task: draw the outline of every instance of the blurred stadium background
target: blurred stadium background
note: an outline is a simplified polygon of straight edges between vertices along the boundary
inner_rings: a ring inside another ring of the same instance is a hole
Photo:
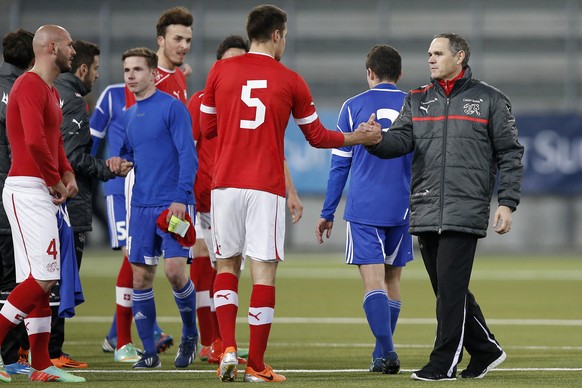
[[[526,146],[522,204],[515,215],[512,233],[502,238],[492,233],[480,244],[480,251],[488,253],[509,252],[534,255],[544,253],[576,253],[582,250],[582,62],[582,2],[575,0],[432,0],[308,0],[271,0],[288,12],[288,45],[283,62],[304,76],[311,88],[320,116],[329,129],[335,127],[336,115],[345,99],[366,89],[364,58],[371,45],[386,43],[398,49],[403,57],[404,75],[399,85],[405,91],[428,82],[426,51],[433,35],[442,32],[456,32],[466,37],[472,46],[471,64],[475,76],[501,89],[512,100],[522,143]],[[90,107],[107,84],[123,81],[120,60],[121,53],[130,47],[145,46],[156,49],[155,25],[160,13],[171,6],[180,5],[188,7],[194,16],[192,48],[187,60],[195,72],[188,78],[190,94],[203,88],[207,72],[215,59],[214,52],[217,44],[228,34],[246,35],[244,27],[248,10],[263,2],[246,0],[181,1],[125,0],[0,0],[0,34],[22,27],[34,31],[42,24],[60,24],[69,30],[73,38],[93,41],[101,47],[101,76],[89,98]],[[322,249],[314,240],[313,231],[320,212],[326,185],[330,152],[310,149],[294,125],[290,124],[286,144],[286,152],[293,176],[305,206],[304,217],[299,224],[287,227],[287,249],[294,252],[343,250],[344,232],[339,208],[334,236]],[[88,235],[93,247],[105,246],[107,242],[103,213],[104,203],[101,197],[97,207],[93,232]]]

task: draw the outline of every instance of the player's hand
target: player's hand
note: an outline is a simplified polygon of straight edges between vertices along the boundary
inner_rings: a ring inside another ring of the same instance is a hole
[[[368,121],[359,125],[356,131],[361,137],[359,143],[368,146],[375,145],[381,141],[382,137],[381,125],[375,121],[375,113],[372,113]]]
[[[113,156],[115,157],[111,157],[105,161],[106,165],[109,167],[110,171],[117,175],[119,174],[121,168],[122,158],[118,156]]]
[[[185,220],[186,206],[186,205],[181,203],[173,202],[168,209],[169,210],[167,216],[166,220],[169,224],[170,218],[171,220],[172,215],[180,219],[181,220]]]
[[[62,178],[62,181],[66,188],[68,193],[68,198],[72,198],[73,197],[77,194],[79,190],[77,185],[75,176],[73,172],[71,171],[67,171],[63,174]]]
[[[493,223],[493,227],[496,233],[501,235],[509,232],[511,228],[512,222],[512,213],[510,208],[506,206],[499,206],[496,211],[494,216]]]
[[[66,200],[68,195],[68,191],[63,182],[59,181],[58,183],[54,185],[49,187],[49,192],[52,197],[53,197],[52,201],[55,205],[59,205],[63,204]]]
[[[121,163],[120,170],[118,174],[116,174],[122,177],[126,177],[129,172],[133,167],[133,162],[127,161],[128,160],[123,160]]]
[[[326,232],[325,235],[328,240],[330,238],[333,226],[333,221],[329,221],[322,218],[320,218],[317,225],[315,231],[316,239],[321,245],[324,241],[323,240],[323,233]]]
[[[133,167],[133,163],[119,157],[112,157],[108,159],[107,158],[106,163],[110,170],[112,172],[118,176],[125,177]]]
[[[297,223],[302,217],[303,210],[303,206],[298,195],[296,191],[289,191],[287,198],[287,206],[291,214],[293,224]]]

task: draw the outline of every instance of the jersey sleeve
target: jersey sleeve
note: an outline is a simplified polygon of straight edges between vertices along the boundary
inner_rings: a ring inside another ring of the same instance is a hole
[[[90,118],[90,132],[92,137],[93,143],[91,151],[91,155],[96,155],[99,149],[101,141],[106,137],[108,127],[112,117],[111,98],[110,89],[106,89],[100,96],[95,106],[95,108]]]
[[[334,214],[340,201],[344,189],[350,172],[352,157],[352,146],[334,149],[332,152],[331,165],[327,185],[325,198],[323,207],[320,217],[329,221],[334,221]],[[353,122],[349,105],[346,101],[343,105],[338,118],[337,131],[346,133],[353,131]]]
[[[134,162],[134,158],[133,149],[131,146],[126,130],[124,130],[123,133],[122,145],[119,151],[119,156],[127,161]],[[124,127],[126,129],[128,125],[129,117],[132,113],[129,111],[125,111],[122,118]]]
[[[198,141],[201,137],[200,124],[200,108],[203,95],[203,92],[198,92],[193,95],[188,104],[188,110],[190,114],[192,121],[192,132],[194,141]]]
[[[336,148],[342,146],[344,142],[344,138],[343,134],[336,131],[331,131],[326,129],[321,122],[316,112],[312,96],[308,86],[302,77],[296,74],[295,89],[292,113],[294,119],[296,123],[300,128],[309,144],[317,148]]]
[[[171,105],[170,120],[169,127],[172,131],[172,138],[178,153],[179,167],[178,182],[174,196],[174,202],[188,204],[188,199],[193,195],[194,178],[198,169],[198,161],[195,147],[192,135],[192,125],[189,113],[184,105],[177,101]]]
[[[217,115],[215,97],[215,82],[217,71],[217,64],[221,61],[219,61],[214,64],[209,73],[204,91],[204,93],[200,107],[200,129],[201,133],[205,138],[210,139],[217,136]]]
[[[43,113],[47,104],[53,103],[48,94],[35,92],[34,87],[28,86],[28,88],[24,87],[25,92],[20,91],[18,98],[24,135],[25,144],[31,155],[38,169],[40,174],[48,186],[52,186],[58,183],[61,178],[61,171],[65,171],[66,167],[71,170],[70,165],[66,158],[62,143],[62,136],[60,140],[59,153],[56,159],[58,160],[59,166],[56,165],[50,150],[45,130],[45,121]]]

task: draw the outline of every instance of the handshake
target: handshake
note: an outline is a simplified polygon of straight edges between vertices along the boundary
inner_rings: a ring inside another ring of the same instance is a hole
[[[114,174],[121,177],[125,177],[133,167],[133,162],[128,161],[119,157],[112,157],[106,160],[107,165]]]
[[[382,139],[382,134],[381,125],[375,121],[375,113],[373,113],[367,122],[362,122],[353,133],[357,137],[356,144],[361,144],[367,146],[372,146],[378,144]]]

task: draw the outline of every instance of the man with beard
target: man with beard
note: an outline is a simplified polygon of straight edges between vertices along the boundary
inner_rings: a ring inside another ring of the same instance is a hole
[[[57,219],[57,214],[67,199],[75,196],[78,190],[73,170],[66,156],[60,131],[62,119],[59,94],[53,84],[60,73],[70,71],[75,51],[70,35],[64,28],[54,25],[44,25],[37,30],[33,39],[35,66],[16,80],[10,95],[10,102],[7,108],[7,133],[12,153],[12,164],[3,192],[3,202],[11,226],[16,264],[16,281],[20,283],[12,292],[0,312],[0,343],[4,339],[9,330],[25,319],[28,331],[32,357],[32,369],[29,375],[29,381],[85,382],[84,378],[73,375],[52,365],[48,351],[50,332],[51,311],[49,305],[49,292],[60,279],[61,272],[60,263],[61,247]],[[11,381],[0,362],[0,381]]]
[[[77,267],[80,269],[87,232],[92,230],[92,200],[93,182],[95,178],[104,181],[111,179],[117,176],[108,166],[108,162],[91,156],[92,140],[90,132],[87,104],[84,98],[91,90],[98,76],[100,50],[95,44],[84,41],[75,41],[73,45],[76,53],[71,65],[71,70],[60,75],[55,81],[55,85],[59,93],[63,117],[61,128],[65,151],[73,169],[77,180],[79,191],[78,195],[69,201],[67,205],[74,234],[75,249],[77,261]],[[49,345],[49,351],[51,360],[55,366],[73,368],[86,368],[89,364],[74,360],[62,351],[64,338],[65,320],[58,316],[58,303],[60,299],[58,285],[53,291],[51,303],[52,319],[51,339]],[[130,164],[125,163],[126,168],[119,175],[123,176],[127,174]]]
[[[184,60],[190,49],[192,37],[192,27],[193,19],[192,15],[188,9],[184,7],[175,7],[165,11],[160,17],[156,27],[158,48],[157,52],[158,62],[157,72],[155,80],[155,85],[157,89],[167,93],[180,100],[186,105],[188,100],[186,78],[179,66],[183,65]],[[126,108],[135,104],[135,96],[126,87]]]

